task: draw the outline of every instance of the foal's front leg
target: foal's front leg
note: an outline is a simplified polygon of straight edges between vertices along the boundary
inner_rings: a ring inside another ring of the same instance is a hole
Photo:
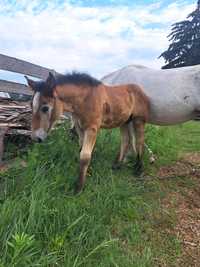
[[[76,193],[80,192],[83,188],[85,183],[88,166],[89,166],[93,149],[96,141],[97,131],[98,130],[94,128],[90,128],[90,129],[85,130],[83,138],[82,148],[80,154],[80,164],[79,177],[76,189]]]

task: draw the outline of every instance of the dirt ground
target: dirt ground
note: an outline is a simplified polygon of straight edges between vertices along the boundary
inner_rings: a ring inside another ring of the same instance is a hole
[[[200,153],[187,153],[182,156],[180,160],[173,165],[161,167],[158,173],[159,178],[163,179],[177,177],[186,177],[196,186],[185,186],[180,188],[182,189],[169,194],[163,203],[164,207],[168,209],[173,208],[177,220],[177,224],[175,230],[173,231],[181,242],[182,251],[181,255],[178,260],[177,266],[184,267],[200,267]]]

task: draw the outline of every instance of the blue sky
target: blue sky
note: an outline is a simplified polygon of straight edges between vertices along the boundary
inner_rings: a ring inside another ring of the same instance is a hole
[[[77,70],[86,71],[99,78],[108,73],[130,64],[140,64],[156,68],[160,68],[164,63],[162,59],[157,58],[168,46],[168,41],[166,37],[170,31],[171,24],[177,21],[183,20],[195,7],[196,1],[188,0],[137,0],[133,1],[127,0],[75,0],[36,0],[32,1],[26,0],[0,0],[0,34],[1,38],[0,45],[0,53],[16,57],[54,69],[60,72],[65,72],[73,69]],[[0,79],[4,78],[19,81],[24,80],[21,75],[10,74],[0,71]]]

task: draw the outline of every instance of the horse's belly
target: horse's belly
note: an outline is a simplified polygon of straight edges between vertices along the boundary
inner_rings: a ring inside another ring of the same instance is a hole
[[[193,108],[190,106],[182,105],[179,103],[176,104],[178,105],[174,105],[174,103],[167,103],[167,100],[166,103],[162,105],[161,104],[157,105],[153,103],[151,103],[150,113],[150,117],[149,122],[153,124],[160,125],[171,125],[179,123],[182,123],[187,121],[193,119]]]
[[[110,128],[115,128],[119,127],[128,121],[131,115],[130,113],[126,114],[120,113],[122,114],[112,115],[104,116],[104,117],[101,124],[101,128],[112,129]]]

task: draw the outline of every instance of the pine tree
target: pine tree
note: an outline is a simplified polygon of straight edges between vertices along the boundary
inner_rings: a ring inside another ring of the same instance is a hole
[[[160,57],[164,57],[166,65],[161,68],[166,69],[179,67],[188,66],[200,64],[200,0],[198,0],[197,6],[196,10],[189,14],[186,20],[173,24],[171,33],[168,36],[169,41],[172,42],[169,46],[168,50],[167,50],[160,55]]]

